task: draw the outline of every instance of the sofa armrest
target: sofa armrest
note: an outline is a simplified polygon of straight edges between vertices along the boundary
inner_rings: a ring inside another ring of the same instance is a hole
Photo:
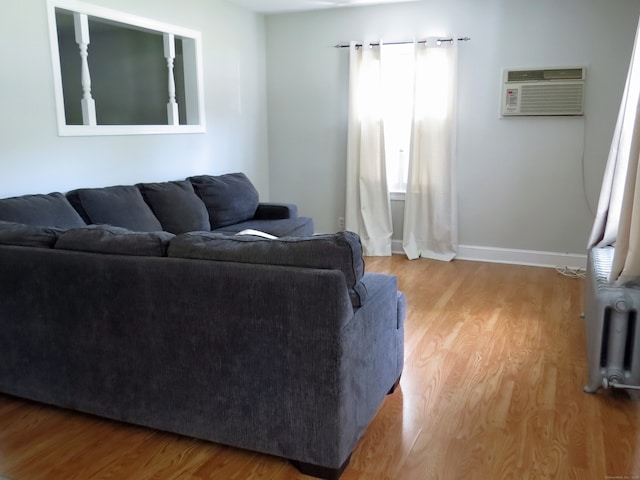
[[[297,205],[293,204],[268,202],[259,204],[254,216],[253,220],[270,220],[279,219],[296,218],[298,215]]]

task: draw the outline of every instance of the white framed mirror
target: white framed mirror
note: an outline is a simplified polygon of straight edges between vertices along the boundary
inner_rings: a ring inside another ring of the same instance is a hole
[[[204,102],[202,87],[202,57],[200,32],[171,25],[73,0],[48,0],[48,14],[59,136],[185,133],[200,133],[205,131]]]

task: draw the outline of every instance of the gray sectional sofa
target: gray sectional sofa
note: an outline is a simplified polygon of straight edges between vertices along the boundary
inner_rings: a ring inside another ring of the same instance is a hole
[[[347,465],[353,449],[387,394],[397,386],[402,371],[405,300],[394,276],[365,272],[359,236],[349,232],[313,236],[312,220],[298,217],[294,205],[258,205],[257,197],[244,174],[201,176],[178,182],[77,190],[64,194],[32,195],[0,200],[0,392],[117,420],[288,458],[304,473],[324,478],[338,478]],[[276,239],[232,234],[248,227],[281,237]]]

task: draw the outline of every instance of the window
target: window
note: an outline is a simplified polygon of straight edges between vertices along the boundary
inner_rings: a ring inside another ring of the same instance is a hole
[[[412,120],[414,108],[414,44],[392,44],[384,46],[381,63],[382,67],[383,109],[385,136],[385,152],[387,167],[388,186],[391,192],[405,192],[407,183],[410,149]]]
[[[202,85],[200,33],[72,0],[49,0],[48,7],[58,126],[59,135],[110,135],[156,133],[192,133],[205,131]]]

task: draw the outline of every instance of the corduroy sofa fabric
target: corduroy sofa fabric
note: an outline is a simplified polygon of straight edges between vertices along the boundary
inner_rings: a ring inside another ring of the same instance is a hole
[[[39,194],[0,199],[0,220],[10,222],[20,223],[33,226],[41,226],[61,228],[70,228],[83,226],[86,224],[62,193],[56,193],[46,194],[48,195]]]
[[[367,290],[361,280],[365,270],[362,247],[359,236],[352,232],[343,232],[299,238],[291,237],[280,239],[266,239],[252,236],[226,235],[209,232],[193,232],[177,236],[171,243],[168,255],[174,257],[274,265],[279,265],[334,270],[343,272],[353,306],[360,307],[367,297]]]
[[[59,234],[58,240],[55,244],[55,249],[111,254],[143,256],[166,256],[169,242],[175,236],[168,232],[134,232],[123,228],[106,225],[92,225],[83,228],[67,230]]]
[[[189,177],[189,181],[193,184],[196,192],[202,200],[209,214],[209,218],[212,229],[223,227],[243,222],[254,217],[259,203],[259,194],[244,173],[232,173],[218,176],[205,175]]]
[[[312,219],[298,216],[295,204],[257,203],[245,175],[233,175],[214,181],[202,179],[208,188],[215,184],[227,192],[229,208],[222,206],[222,195],[208,193],[224,214],[214,217],[223,224],[233,217],[238,221],[215,231],[180,231],[192,228],[206,228],[213,212],[185,181],[73,190],[66,198],[63,194],[33,195],[0,200],[0,392],[122,421],[290,459],[302,472],[336,480],[349,461],[350,455],[390,389],[396,385],[403,368],[405,299],[394,276],[366,272],[359,237],[350,231],[314,236]],[[255,228],[284,238],[266,239],[249,235],[232,235],[240,229]],[[246,202],[237,202],[233,195],[246,195]]]
[[[163,230],[176,234],[194,231],[210,231],[211,227],[207,210],[204,204],[196,194],[191,183],[186,181],[178,181],[155,183],[143,183],[137,185],[143,196],[162,226]]]
[[[56,242],[59,235],[63,230],[57,228],[32,226],[19,223],[0,221],[0,244],[7,245],[27,246],[45,248],[52,248]]]
[[[107,224],[140,232],[162,231],[162,226],[142,197],[139,189],[135,186],[113,186],[100,188],[77,189],[67,193],[67,198],[88,224]]]

